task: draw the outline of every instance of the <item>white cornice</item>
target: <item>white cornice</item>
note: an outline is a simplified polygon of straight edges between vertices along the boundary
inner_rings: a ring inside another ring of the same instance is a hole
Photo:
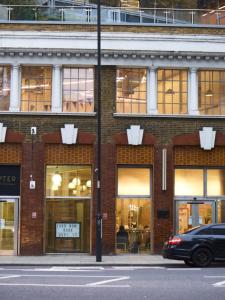
[[[141,33],[108,32],[107,32],[102,32],[101,38],[102,40],[102,50],[119,50],[124,51],[128,49],[138,51],[171,51],[178,52],[183,51],[207,53],[211,53],[215,52],[220,53],[225,53],[225,36],[211,35],[184,35]],[[22,31],[0,31],[0,48],[6,48],[15,49],[19,48],[26,49],[34,48],[39,49],[79,49],[96,50],[97,44],[97,38],[96,33],[92,32],[44,32]]]

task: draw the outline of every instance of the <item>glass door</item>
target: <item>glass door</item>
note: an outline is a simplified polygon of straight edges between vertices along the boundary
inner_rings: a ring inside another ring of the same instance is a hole
[[[209,224],[215,222],[215,201],[198,201],[194,200],[196,201],[177,201],[176,204],[176,232],[178,233],[182,233],[190,229],[199,225]]]
[[[0,199],[0,255],[17,255],[17,242],[18,222],[18,203],[17,199]]]

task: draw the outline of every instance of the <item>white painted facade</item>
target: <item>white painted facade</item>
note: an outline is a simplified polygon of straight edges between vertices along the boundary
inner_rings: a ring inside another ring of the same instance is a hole
[[[151,86],[151,90],[147,90],[147,116],[157,116],[157,68],[185,68],[189,70],[188,91],[188,116],[198,116],[198,86],[197,73],[198,69],[225,69],[225,36],[205,35],[177,35],[144,33],[124,33],[102,32],[102,65],[110,65],[136,67],[146,67],[148,71],[147,74],[147,86]],[[62,113],[62,92],[61,83],[62,79],[61,72],[63,66],[93,66],[97,64],[97,56],[96,52],[97,42],[97,38],[96,33],[90,32],[45,32],[23,31],[0,31],[0,65],[11,64],[11,88],[10,113],[20,112],[20,65],[48,65],[52,66],[53,73],[52,80],[52,113]],[[7,112],[0,112],[3,114]]]

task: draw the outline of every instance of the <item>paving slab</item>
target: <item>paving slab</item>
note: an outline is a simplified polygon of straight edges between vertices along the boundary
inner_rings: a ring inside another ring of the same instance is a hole
[[[33,265],[31,266],[38,265],[59,265],[63,266],[68,265],[72,266],[99,265],[117,265],[142,266],[172,264],[179,264],[184,262],[182,261],[164,259],[161,255],[114,255],[102,256],[102,262],[96,262],[96,257],[92,255],[84,254],[53,254],[55,255],[31,256],[0,256],[0,265]]]

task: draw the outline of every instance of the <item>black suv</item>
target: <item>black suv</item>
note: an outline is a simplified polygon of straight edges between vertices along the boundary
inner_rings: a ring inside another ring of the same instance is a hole
[[[196,227],[182,234],[178,234],[169,238],[169,240],[164,243],[163,252],[163,257],[165,258],[177,260],[184,260],[185,264],[190,265],[194,265],[200,267],[205,267],[209,266],[212,261],[225,261],[225,224],[210,224]]]

